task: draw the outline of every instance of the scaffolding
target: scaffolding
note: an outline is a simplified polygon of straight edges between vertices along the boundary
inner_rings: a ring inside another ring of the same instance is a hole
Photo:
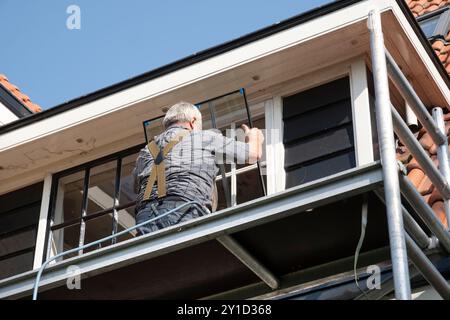
[[[450,192],[449,180],[450,176],[448,157],[448,144],[444,129],[445,125],[441,108],[434,108],[432,117],[390,54],[385,48],[379,10],[373,10],[369,12],[368,26],[370,33],[370,43],[375,92],[375,104],[380,151],[383,175],[384,197],[386,208],[395,294],[395,298],[401,300],[411,300],[410,274],[408,263],[408,257],[417,269],[436,291],[445,299],[450,299],[450,287],[445,279],[421,250],[429,248],[434,243],[406,211],[401,202],[401,194],[415,209],[423,221],[439,241],[439,245],[446,253],[450,253],[450,237],[448,232],[429,206],[422,198],[398,164],[396,159],[394,139],[394,131],[411,153],[444,199],[447,221],[450,214],[449,206]],[[389,87],[388,81],[389,77],[438,147],[439,171],[435,166],[406,124],[390,102]]]

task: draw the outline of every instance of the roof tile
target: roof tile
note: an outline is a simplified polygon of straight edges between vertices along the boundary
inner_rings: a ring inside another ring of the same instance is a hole
[[[446,228],[448,227],[447,220],[445,212],[444,205],[443,201],[436,201],[432,206],[432,208],[436,215]]]
[[[436,10],[450,3],[450,0],[406,0],[406,2],[408,6],[416,17]]]
[[[22,93],[18,87],[9,82],[8,78],[4,75],[0,73],[0,84],[4,87],[28,108],[31,112],[36,113],[42,111],[41,107],[38,105],[32,102],[30,98],[26,95]]]

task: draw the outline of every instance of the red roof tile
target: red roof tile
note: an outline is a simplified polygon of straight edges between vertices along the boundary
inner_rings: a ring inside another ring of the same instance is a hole
[[[41,107],[38,105],[32,102],[28,96],[22,93],[18,87],[9,82],[8,78],[4,75],[0,73],[0,84],[8,90],[19,100],[31,111],[35,113],[42,111]]]
[[[421,16],[422,15],[436,10],[450,3],[450,0],[405,0],[408,6],[412,12],[415,17]]]
[[[405,1],[415,17],[418,17],[423,15],[434,11],[442,7],[450,4],[450,0],[405,0]],[[449,53],[450,49],[450,44],[445,44],[450,41],[450,31],[445,38],[445,42],[443,39],[437,39],[433,40],[432,45],[435,52],[444,66],[448,74],[450,74],[450,57]]]
[[[431,206],[436,215],[445,226],[447,226],[447,221],[444,208],[443,198],[425,174],[415,159],[411,157],[410,153],[404,146],[400,145],[397,149],[397,159],[406,164],[408,177],[423,197],[426,202]],[[450,0],[405,0],[415,17],[431,12],[444,6],[450,4]],[[432,47],[446,70],[450,75],[450,44],[446,45],[446,42],[450,42],[450,31],[444,40],[439,39],[433,40]],[[422,128],[416,135],[420,143],[428,153],[435,164],[438,165],[438,161],[436,157],[437,147],[433,142],[429,134]],[[444,116],[446,132],[450,142],[450,111],[445,109],[444,112],[448,112]]]
[[[431,206],[436,215],[446,227],[447,221],[445,217],[445,212],[443,215],[443,198],[427,176],[414,158],[410,158],[407,160],[402,162],[406,163],[407,174],[409,179],[414,185],[427,203]],[[430,151],[435,152],[436,146],[432,143],[428,133],[423,133],[419,140],[425,150],[427,150],[433,162],[438,166],[438,161],[436,155],[430,153]],[[445,114],[446,122],[446,128],[450,128],[450,113]],[[400,159],[404,155],[397,151],[398,158]],[[421,132],[423,132],[422,128]]]

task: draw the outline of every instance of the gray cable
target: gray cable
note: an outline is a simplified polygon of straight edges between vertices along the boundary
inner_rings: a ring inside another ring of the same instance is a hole
[[[363,289],[360,286],[358,282],[357,267],[358,258],[360,253],[361,247],[362,247],[365,236],[366,229],[368,217],[368,203],[367,194],[364,194],[362,207],[361,218],[361,232],[360,236],[355,253],[354,266],[354,277],[356,285],[361,292],[363,293],[367,300],[369,300],[367,295]]]

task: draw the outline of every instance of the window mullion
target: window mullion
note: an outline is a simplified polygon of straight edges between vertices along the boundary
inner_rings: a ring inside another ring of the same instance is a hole
[[[122,158],[118,158],[117,160],[116,169],[115,186],[114,197],[113,209],[112,234],[116,234],[118,230],[118,220],[119,220],[117,208],[119,206],[120,188],[120,183],[122,162]],[[115,244],[117,242],[117,238],[113,238],[111,241],[112,244]]]
[[[79,242],[79,246],[83,246],[85,241],[86,224],[84,220],[84,217],[86,217],[87,213],[88,198],[88,194],[90,175],[90,168],[86,168],[85,173],[83,191],[82,206],[81,211],[80,232]],[[83,249],[79,250],[79,254],[83,253]]]

